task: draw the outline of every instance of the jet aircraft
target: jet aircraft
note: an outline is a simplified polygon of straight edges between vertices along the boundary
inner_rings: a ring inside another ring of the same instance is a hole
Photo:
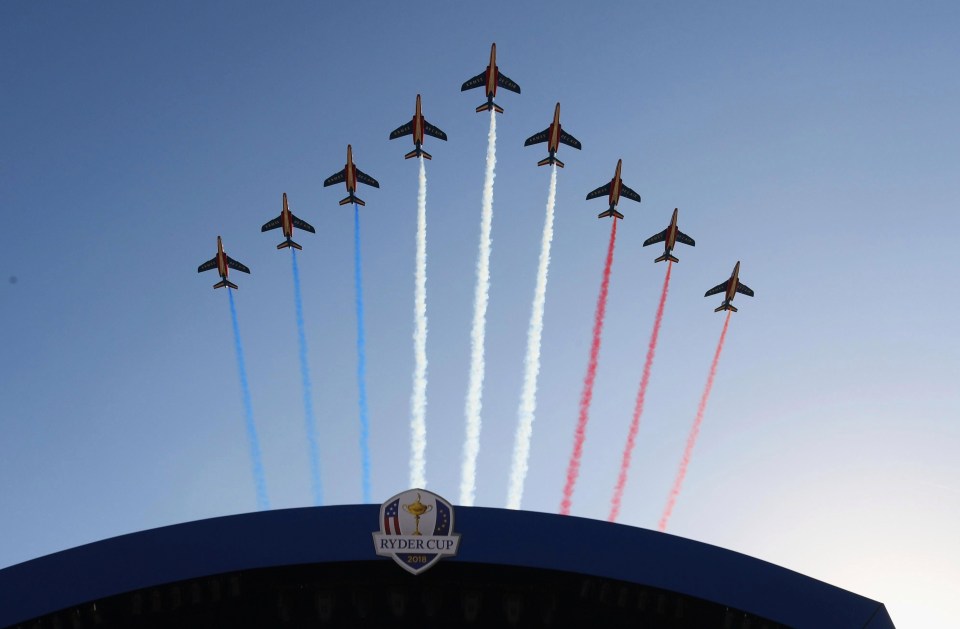
[[[223,249],[221,237],[217,236],[217,253],[213,258],[202,264],[198,268],[198,273],[204,272],[216,268],[221,278],[221,281],[213,285],[214,289],[225,287],[235,289],[239,288],[227,279],[230,268],[249,274],[250,272],[249,268],[237,261],[227,256]]]
[[[725,294],[723,303],[714,311],[729,310],[735,312],[739,311],[731,303],[734,298],[736,293],[741,293],[751,297],[754,297],[754,291],[740,282],[738,278],[740,265],[738,260],[729,279],[707,291],[704,296],[710,296],[724,292]]]
[[[555,164],[561,168],[565,167],[563,162],[556,158],[556,153],[559,147],[559,142],[580,150],[582,144],[575,138],[562,130],[559,118],[560,114],[560,104],[556,103],[553,121],[549,127],[543,131],[532,136],[526,140],[524,146],[528,146],[544,142],[548,142],[548,157],[538,162],[538,166],[550,164]]]
[[[359,170],[353,162],[352,155],[352,147],[348,143],[347,152],[347,160],[344,169],[327,178],[324,182],[323,186],[325,187],[339,183],[345,182],[348,192],[348,196],[340,201],[338,205],[344,205],[352,202],[365,207],[364,201],[354,195],[357,188],[358,182],[377,188],[381,187],[377,180]]]
[[[289,247],[302,250],[301,246],[292,240],[293,232],[294,227],[311,233],[315,233],[314,227],[304,221],[293,215],[288,206],[287,194],[284,192],[282,198],[282,210],[279,216],[263,225],[260,231],[264,232],[281,227],[284,236],[286,240],[277,245],[277,250]]]
[[[672,262],[679,262],[678,258],[674,257],[671,253],[677,242],[691,246],[695,246],[695,241],[684,233],[679,231],[677,226],[678,212],[678,208],[674,209],[670,225],[663,231],[647,239],[642,246],[646,246],[660,242],[664,242],[665,247],[665,251],[663,255],[655,259],[655,263],[658,262],[668,260]]]
[[[477,107],[476,112],[488,111],[492,109],[498,113],[503,113],[503,109],[493,101],[498,86],[519,94],[521,90],[519,85],[501,73],[496,63],[496,46],[494,42],[491,47],[490,61],[485,71],[463,83],[461,92],[483,86],[487,97],[487,102]]]
[[[431,155],[422,149],[422,145],[424,141],[424,134],[446,141],[448,137],[443,131],[427,122],[421,112],[421,96],[417,93],[415,111],[412,120],[391,132],[389,139],[391,140],[412,134],[415,146],[415,150],[410,152],[405,155],[405,159],[422,156],[426,159],[432,159]]]
[[[599,214],[598,218],[612,216],[616,218],[623,219],[624,217],[616,208],[621,195],[637,202],[641,202],[641,196],[622,182],[621,177],[622,159],[618,161],[613,179],[609,183],[597,188],[586,196],[587,201],[608,194],[609,209]]]

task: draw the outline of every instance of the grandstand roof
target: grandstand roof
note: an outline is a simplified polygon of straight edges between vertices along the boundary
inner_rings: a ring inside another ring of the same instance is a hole
[[[382,626],[385,621],[400,627],[449,626],[451,621],[504,626],[583,626],[584,617],[605,625],[683,627],[793,627],[889,629],[894,625],[882,604],[781,567],[725,549],[659,532],[575,517],[477,507],[456,507],[455,531],[461,535],[459,553],[416,577],[374,552],[371,534],[379,529],[379,504],[278,510],[209,519],[138,532],[74,548],[0,570],[0,627],[35,626],[62,626],[203,626],[213,612],[235,617],[230,626],[298,626],[305,616],[336,626]]]

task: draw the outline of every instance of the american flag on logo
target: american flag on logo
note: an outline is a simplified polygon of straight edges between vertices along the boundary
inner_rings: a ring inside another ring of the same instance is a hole
[[[398,515],[400,499],[398,498],[387,505],[384,511],[383,532],[388,535],[401,535]],[[391,530],[391,523],[393,528]]]

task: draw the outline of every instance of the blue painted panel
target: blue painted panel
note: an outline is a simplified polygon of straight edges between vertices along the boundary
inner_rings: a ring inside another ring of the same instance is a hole
[[[795,627],[893,629],[893,624],[882,604],[778,566],[724,549],[662,533],[599,521],[548,514],[462,506],[455,511],[456,532],[462,534],[459,557],[445,560],[532,567],[568,571],[637,583],[712,601]],[[371,533],[378,529],[379,505],[359,505],[268,511],[185,523],[117,537],[32,560],[0,571],[0,628],[75,605],[146,587],[228,572],[285,565],[342,561],[390,561],[374,555]]]

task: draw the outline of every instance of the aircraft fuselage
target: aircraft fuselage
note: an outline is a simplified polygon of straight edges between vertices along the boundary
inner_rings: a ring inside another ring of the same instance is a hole
[[[352,159],[352,147],[348,143],[347,154],[347,161],[345,165],[345,182],[347,189],[351,196],[353,195],[357,188],[357,180],[356,171]]]
[[[621,190],[621,175],[622,159],[618,161],[614,177],[612,178],[609,196],[609,200],[610,208],[614,208],[618,204]]]
[[[725,300],[727,303],[731,302],[734,298],[737,290],[740,262],[738,261],[735,266],[732,273],[729,285],[726,291]]]
[[[293,225],[292,214],[289,209],[286,193],[283,193],[283,206],[281,216],[281,224],[283,235],[288,239],[292,238],[293,232]]]
[[[221,237],[218,235],[217,242],[217,266],[219,275],[223,279],[227,279],[229,271],[229,268],[227,264],[226,255],[223,249]]]
[[[559,118],[560,114],[560,105],[558,102],[555,109],[555,113],[548,137],[548,151],[550,156],[554,156],[558,150],[560,141],[561,129],[562,129]]]
[[[666,237],[666,241],[665,245],[668,253],[675,247],[678,228],[677,224],[678,218],[678,209],[675,209],[673,215]]]
[[[488,99],[491,100],[496,96],[499,72],[496,63],[496,46],[494,42],[491,47],[490,61],[486,71],[486,79],[485,88]]]
[[[415,114],[413,120],[413,141],[416,147],[420,148],[424,141],[424,118],[421,111],[421,98],[418,93],[416,100],[416,105]]]

